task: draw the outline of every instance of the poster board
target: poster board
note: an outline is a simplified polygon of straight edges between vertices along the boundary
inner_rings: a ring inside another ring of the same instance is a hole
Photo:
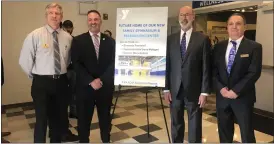
[[[139,8],[117,8],[116,33],[116,42],[115,65],[115,85],[128,86],[155,87],[165,87],[166,56],[167,29],[168,13],[168,7],[141,7]]]

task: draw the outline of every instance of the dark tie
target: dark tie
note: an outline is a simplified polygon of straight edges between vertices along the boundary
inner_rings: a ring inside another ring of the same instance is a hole
[[[60,74],[61,72],[60,56],[59,43],[58,45],[57,31],[54,31],[53,34],[53,38],[54,54],[54,63],[55,69],[54,67],[55,71],[55,74]]]
[[[98,38],[99,36],[96,34],[94,34],[93,37],[93,42],[96,54],[98,60],[99,54],[99,50],[100,44]]]
[[[227,70],[228,74],[230,74],[233,63],[236,55],[236,50],[237,42],[233,41],[230,41],[233,45],[230,51],[228,59]]]
[[[181,55],[183,61],[184,57],[184,56],[186,52],[186,33],[184,33],[182,38],[181,41],[180,47],[181,51]]]

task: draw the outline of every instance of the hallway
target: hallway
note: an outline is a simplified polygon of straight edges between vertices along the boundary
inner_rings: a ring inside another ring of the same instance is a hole
[[[161,142],[168,142],[168,138],[166,132],[163,115],[157,90],[152,90],[148,95],[150,130],[150,138],[147,137],[146,105],[145,100],[145,93],[139,92],[131,92],[123,93],[119,98],[115,112],[115,115],[112,123],[113,125],[111,133],[111,141],[117,143],[138,143]],[[32,105],[27,106],[10,108],[2,110],[2,131],[9,131],[13,133],[10,136],[4,137],[11,142],[33,142],[33,130],[35,122],[35,113]],[[203,142],[218,143],[219,141],[217,129],[217,124],[215,108],[215,96],[209,96],[207,105],[203,112]],[[265,119],[255,115],[254,114],[255,122],[255,128],[257,129],[255,132],[257,142],[273,142],[273,128],[272,131],[272,137],[271,134],[271,125],[266,125],[260,121]],[[90,142],[96,143],[101,142],[97,115],[95,112],[91,126]],[[234,142],[241,142],[239,127],[235,123],[235,129]],[[70,119],[70,128],[73,133],[77,133],[76,129],[77,127],[77,120],[73,119]],[[164,101],[166,116],[168,120],[168,125],[170,125],[170,115],[168,106],[167,106]],[[187,142],[187,129],[186,127],[185,141]],[[273,120],[270,119],[273,125]],[[264,126],[257,126],[262,124]],[[187,117],[186,112],[185,115]],[[49,142],[48,137],[47,140]],[[170,132],[170,126],[169,127]]]

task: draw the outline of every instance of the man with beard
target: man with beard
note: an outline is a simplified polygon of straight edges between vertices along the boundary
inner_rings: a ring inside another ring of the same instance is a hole
[[[110,143],[110,119],[111,121],[110,112],[114,88],[114,71],[115,49],[115,41],[110,37],[100,32],[100,28],[102,23],[101,16],[99,12],[95,10],[90,10],[87,14],[87,20],[89,31],[80,35],[75,37],[72,44],[72,60],[73,66],[76,72],[76,87],[77,99],[76,97],[77,104],[78,126],[78,131],[80,143],[88,143],[90,134],[90,127],[95,105],[96,105],[99,121],[99,125],[100,129],[101,139],[103,143]]]
[[[167,57],[166,80],[166,86],[164,92],[164,96],[166,101],[170,104],[171,119],[171,123],[172,143],[183,143],[184,141],[185,126],[184,119],[184,109],[187,108],[188,118],[188,139],[190,143],[201,143],[202,131],[202,109],[205,105],[206,101],[206,97],[210,94],[211,90],[210,82],[211,78],[211,72],[210,57],[211,45],[208,37],[201,33],[193,31],[192,25],[194,20],[195,16],[194,12],[191,7],[185,6],[180,9],[179,16],[179,22],[181,26],[181,30],[178,32],[168,36],[167,45]]]

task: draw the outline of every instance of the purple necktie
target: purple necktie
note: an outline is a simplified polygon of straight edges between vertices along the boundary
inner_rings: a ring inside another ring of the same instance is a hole
[[[228,74],[230,74],[233,63],[236,55],[236,49],[237,43],[234,41],[230,41],[233,45],[233,46],[230,51],[228,59],[227,70]]]
[[[186,33],[184,33],[182,38],[180,46],[181,52],[182,61],[184,58],[184,56],[186,52]]]

